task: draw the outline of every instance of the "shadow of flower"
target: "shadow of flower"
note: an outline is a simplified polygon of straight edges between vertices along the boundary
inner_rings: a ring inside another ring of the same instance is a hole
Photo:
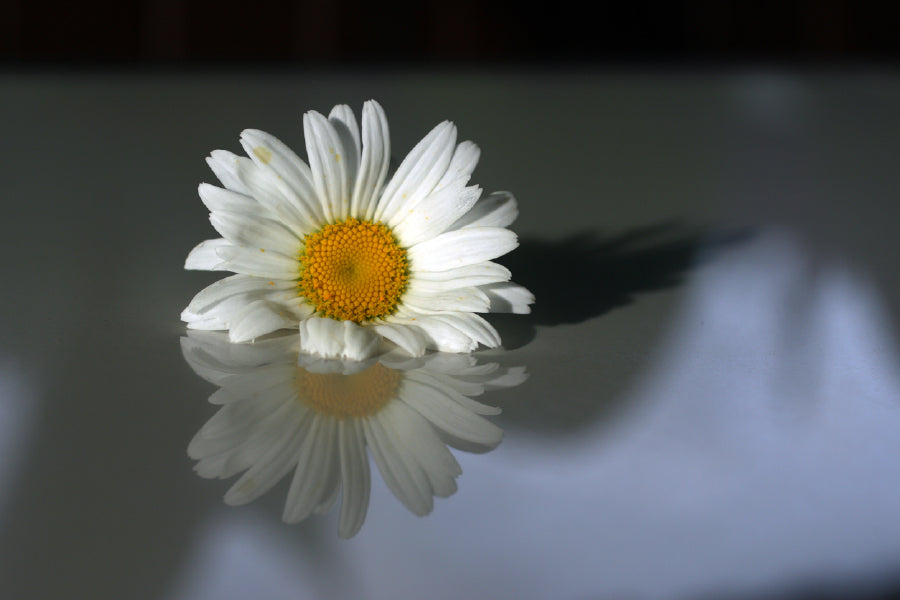
[[[701,256],[722,246],[739,242],[749,237],[749,230],[712,234],[704,230],[684,227],[672,221],[635,228],[619,234],[606,236],[589,232],[581,232],[555,242],[524,238],[516,250],[498,260],[515,274],[516,281],[532,291],[537,299],[529,316],[490,314],[490,319],[500,333],[506,348],[520,347],[533,338],[535,326],[579,323],[633,302],[637,294],[657,291],[679,285]]]
[[[528,377],[522,367],[502,368],[496,363],[479,364],[471,355],[433,354],[414,359],[389,352],[364,362],[320,359],[299,352],[298,334],[273,337],[250,344],[232,344],[222,333],[192,331],[182,338],[183,357],[198,375],[220,387],[208,400],[222,408],[199,429],[187,448],[189,456],[197,461],[195,471],[204,478],[229,478],[242,473],[225,495],[226,504],[241,505],[257,499],[293,470],[282,519],[291,524],[330,510],[342,494],[337,533],[346,539],[355,535],[363,524],[368,508],[370,484],[369,453],[391,492],[415,515],[431,513],[434,497],[448,497],[457,491],[456,478],[462,471],[447,446],[470,452],[489,452],[501,442],[502,430],[484,417],[499,414],[500,409],[471,399],[489,390],[517,386]]]

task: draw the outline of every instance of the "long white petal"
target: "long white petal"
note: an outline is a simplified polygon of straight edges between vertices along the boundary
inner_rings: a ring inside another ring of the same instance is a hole
[[[428,338],[430,348],[442,352],[471,352],[477,349],[478,342],[460,329],[441,320],[430,317],[423,317],[418,320],[419,325]]]
[[[448,230],[454,230],[466,227],[507,227],[514,222],[518,215],[517,203],[511,192],[499,191],[490,194],[479,201],[469,212],[458,219]]]
[[[296,324],[289,314],[286,314],[282,307],[273,303],[263,300],[258,300],[250,304],[243,314],[236,318],[236,322],[230,324],[229,338],[233,342],[239,343],[253,340],[264,335],[283,328],[293,328]]]
[[[289,489],[282,517],[286,523],[295,523],[301,521],[310,515],[319,501],[321,488],[330,476],[326,468],[331,449],[322,434],[328,418],[313,413],[305,421],[302,436],[302,443],[297,453],[298,461]]]
[[[405,293],[402,300],[404,305],[421,312],[448,311],[487,312],[490,306],[490,300],[486,294],[476,287],[466,287],[447,290],[434,293],[417,293],[412,290]]]
[[[416,145],[403,161],[391,179],[385,187],[375,213],[375,219],[394,227],[398,221],[398,216],[416,205],[422,198],[431,193],[437,183],[444,175],[452,157],[456,138],[456,128],[451,122],[445,121],[437,126]]]
[[[474,400],[470,397],[482,393],[485,386],[469,382],[461,381],[455,377],[433,372],[426,369],[405,372],[404,380],[411,380],[436,389],[459,404],[467,410],[480,415],[497,415],[502,412],[499,407],[491,406]],[[469,387],[465,386],[468,382]]]
[[[485,390],[495,390],[518,386],[522,383],[527,380],[529,376],[524,366],[520,367],[512,367],[506,370],[506,372],[492,378],[485,383]]]
[[[431,315],[405,310],[399,310],[394,314],[384,319],[392,323],[410,325],[417,327],[425,335],[427,347],[443,352],[471,352],[477,348],[478,342],[466,333],[456,326],[435,318]]]
[[[301,348],[304,352],[318,355],[327,358],[339,358],[353,360],[364,360],[374,354],[380,343],[380,339],[377,334],[368,328],[360,326],[350,321],[338,321],[333,319],[320,317],[312,317],[300,323],[299,329]]]
[[[427,338],[418,327],[408,324],[394,324],[387,322],[377,323],[371,326],[378,334],[394,343],[400,348],[412,356],[422,356],[425,351],[427,343]]]
[[[345,195],[341,198],[339,217],[345,217],[349,215],[351,198],[360,167],[361,145],[359,127],[352,109],[346,105],[336,105],[329,114],[328,120],[341,141],[343,152],[339,160],[344,167],[346,175],[346,185],[344,189]]]
[[[198,192],[200,197],[204,204],[211,212],[224,210],[247,215],[258,215],[260,206],[256,200],[250,196],[208,184],[209,183],[201,183],[198,187]]]
[[[321,415],[315,415],[310,430],[306,432],[304,442],[299,452],[300,457],[295,474],[290,486],[283,516],[284,520],[289,523],[298,522],[311,514],[324,500],[333,496],[335,487],[340,481],[337,471],[340,467],[337,449],[337,425],[335,419]]]
[[[223,330],[238,326],[247,315],[251,305],[261,302],[265,308],[257,307],[263,318],[261,322],[251,328],[252,320],[244,324],[236,339],[251,339],[281,328],[295,328],[300,321],[309,317],[314,311],[303,299],[298,297],[294,289],[268,289],[277,285],[273,279],[272,285],[262,288],[231,286],[227,289],[210,292],[215,297],[199,299],[196,311],[190,306],[182,312],[181,319],[188,323],[189,329]],[[257,279],[249,276],[239,275],[234,277]]]
[[[313,514],[324,514],[330,511],[336,502],[339,495],[341,486],[340,457],[338,443],[338,420],[329,417],[326,422],[326,432],[329,448],[327,459],[326,475],[324,479],[318,501],[313,508]]]
[[[225,502],[230,505],[236,505],[245,504],[257,498],[270,489],[289,472],[296,462],[301,439],[296,428],[286,430],[286,434],[281,439],[269,440],[269,450],[257,459],[255,463],[228,491],[225,496]]]
[[[370,485],[370,474],[365,445],[365,436],[359,419],[348,419],[338,423],[338,444],[340,455],[342,497],[338,528],[338,535],[343,538],[353,537],[359,530],[365,520],[369,501]]]
[[[181,314],[180,319],[186,323],[188,329],[203,331],[223,331],[228,329],[228,322],[224,320],[218,315],[201,315],[184,310]]]
[[[217,211],[210,214],[210,221],[214,228],[226,239],[237,245],[277,252],[289,258],[297,255],[301,247],[301,243],[297,236],[278,222],[271,220],[228,211]]]
[[[280,280],[276,282],[241,274],[236,274],[217,281],[197,293],[188,305],[187,310],[195,313],[199,313],[220,301],[233,295],[257,292],[266,292],[272,289],[286,289],[291,288],[295,285],[293,282]]]
[[[293,381],[296,375],[296,367],[292,364],[285,365],[268,365],[263,368],[257,367],[249,371],[229,378],[221,384],[221,388],[207,400],[212,404],[225,404],[235,401],[241,401],[256,397],[274,395],[282,397],[296,393],[293,387]]]
[[[507,229],[488,227],[476,227],[457,230],[444,233],[430,240],[421,243],[408,249],[411,271],[441,271],[487,261],[503,255],[515,248],[518,244],[515,234]]]
[[[464,184],[469,179],[477,164],[480,157],[480,149],[473,141],[466,140],[457,145],[451,160],[446,172],[440,181],[435,185],[435,191],[440,190],[454,181],[463,177]]]
[[[229,270],[225,262],[217,253],[219,249],[233,246],[230,242],[222,238],[207,240],[202,242],[192,249],[187,258],[184,267],[187,270]]]
[[[318,112],[310,111],[305,114],[303,119],[306,144],[314,185],[324,211],[325,219],[331,221],[349,213],[349,196],[348,177],[345,165],[345,151],[340,137],[330,122]]]
[[[272,279],[288,279],[293,280],[299,278],[299,261],[291,259],[279,253],[262,251],[257,248],[244,248],[231,245],[217,248],[216,253],[224,262],[223,266],[228,270],[239,273]]]
[[[385,482],[396,498],[414,514],[422,516],[431,512],[433,505],[432,491],[429,483],[419,467],[407,456],[403,437],[389,427],[385,421],[385,416],[390,408],[390,404],[363,422],[371,454]]]
[[[499,334],[494,327],[478,315],[467,312],[454,312],[456,313],[437,314],[431,315],[431,319],[440,321],[459,330],[473,340],[489,348],[494,348],[499,346],[501,342]]]
[[[362,150],[359,170],[351,199],[351,216],[370,220],[374,217],[375,207],[388,172],[390,157],[390,139],[387,119],[381,106],[373,100],[364,103],[362,115]]]
[[[486,261],[463,267],[438,271],[417,271],[409,284],[409,289],[413,289],[423,285],[425,290],[434,291],[508,281],[511,277],[511,272],[504,266],[490,261]]]
[[[457,461],[442,442],[429,422],[404,402],[395,402],[390,405],[389,410],[384,410],[384,417],[395,437],[401,441],[405,456],[410,458],[426,477],[432,495],[446,498],[457,490],[455,479],[462,471]]]
[[[406,390],[401,399],[407,403],[435,426],[462,440],[478,444],[487,445],[499,443],[502,438],[502,430],[491,422],[458,404],[436,389],[411,380],[403,382]]]
[[[322,224],[324,216],[313,182],[310,167],[279,139],[263,131],[249,129],[242,132],[241,143],[260,171],[267,172],[273,176],[269,178],[281,193],[266,206],[286,222],[304,230],[311,226],[315,228]]]
[[[452,184],[430,194],[409,210],[399,215],[400,219],[394,230],[401,245],[408,247],[432,238],[447,230],[459,217],[469,211],[481,195],[481,188],[477,186],[463,187],[464,182],[461,178],[457,183]]]
[[[252,192],[238,176],[236,170],[237,165],[241,162],[242,158],[226,150],[214,150],[206,160],[210,168],[226,189],[248,196],[252,196]]]

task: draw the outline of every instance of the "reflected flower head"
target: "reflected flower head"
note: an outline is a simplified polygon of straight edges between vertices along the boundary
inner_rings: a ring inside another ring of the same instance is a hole
[[[184,268],[235,272],[198,293],[181,315],[191,329],[227,330],[232,342],[250,341],[281,328],[299,329],[302,350],[324,356],[362,360],[378,351],[382,340],[388,340],[412,356],[422,356],[427,348],[448,352],[469,352],[480,346],[497,347],[501,341],[495,329],[477,314],[492,311],[527,313],[534,297],[524,288],[511,282],[509,269],[491,261],[517,247],[516,235],[507,228],[518,215],[514,196],[504,191],[481,198],[481,187],[467,185],[481,153],[470,140],[457,144],[456,127],[448,121],[437,125],[409,154],[389,180],[390,143],[386,116],[377,101],[364,104],[361,130],[350,107],[336,105],[327,118],[313,110],[303,116],[308,164],[275,137],[258,130],[244,130],[241,139],[247,158],[217,149],[207,161],[225,188],[201,184],[198,192],[210,211],[210,221],[222,237],[203,242],[189,254]]]
[[[366,518],[370,487],[369,453],[391,492],[412,512],[422,516],[432,511],[434,498],[453,495],[461,468],[447,446],[473,452],[485,452],[499,445],[503,431],[484,417],[501,411],[471,398],[488,390],[519,385],[526,377],[523,368],[502,368],[496,363],[479,364],[472,355],[434,354],[414,359],[396,352],[383,354],[364,362],[317,358],[298,351],[301,344],[298,334],[266,339],[252,345],[232,345],[222,333],[192,332],[181,341],[186,360],[199,375],[220,387],[208,400],[222,408],[194,435],[187,452],[196,462],[195,471],[206,478],[228,478],[243,473],[224,496],[227,503],[238,506],[256,499],[293,471],[282,519],[291,524],[315,514],[328,512],[341,494],[338,534],[346,538],[356,534]]]

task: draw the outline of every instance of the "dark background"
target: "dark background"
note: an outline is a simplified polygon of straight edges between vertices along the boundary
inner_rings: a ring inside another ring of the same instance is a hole
[[[740,61],[744,60],[813,61],[894,61],[899,55],[897,10],[878,3],[829,0],[798,2],[726,2],[711,0],[659,3],[645,1],[606,3],[547,2],[529,5],[471,0],[417,3],[295,0],[240,1],[230,0],[147,0],[135,1],[5,0],[0,11],[0,64],[62,63],[187,64],[244,61],[298,63],[419,63],[425,61],[464,63],[650,61]]]

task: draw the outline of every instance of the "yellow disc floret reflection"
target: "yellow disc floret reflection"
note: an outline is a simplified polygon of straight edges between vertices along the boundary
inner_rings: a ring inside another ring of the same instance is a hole
[[[298,284],[299,294],[305,297],[321,315],[343,321],[362,322],[391,314],[395,309],[407,284],[409,273],[406,251],[400,246],[388,227],[383,224],[351,218],[345,221],[327,225],[320,230],[305,237],[303,249],[300,254],[301,274]]]
[[[314,373],[297,366],[295,383],[300,401],[319,413],[340,420],[348,418],[360,418],[375,414],[396,396],[397,388],[401,380],[400,372],[385,367],[377,363],[360,372],[349,375],[330,373]]]

